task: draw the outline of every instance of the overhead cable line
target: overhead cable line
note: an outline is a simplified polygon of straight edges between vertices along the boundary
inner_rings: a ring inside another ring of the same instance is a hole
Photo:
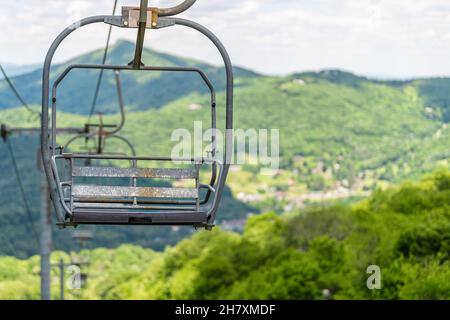
[[[0,233],[0,236],[5,240],[6,240],[7,247],[11,253],[12,254],[16,257],[18,257],[18,254],[15,249],[11,241],[7,236],[2,233]]]
[[[89,123],[91,118],[94,114],[98,98],[100,88],[103,76],[104,70],[102,70],[104,69],[100,70],[99,76],[97,80],[96,88],[91,108],[88,120],[88,124]],[[110,25],[109,28],[104,52],[102,60],[102,64],[105,64],[107,58],[109,47],[112,30],[112,25]],[[116,11],[117,4],[117,0],[114,3],[112,15],[114,15]]]
[[[33,114],[40,116],[40,113],[36,111],[31,109],[27,103],[26,103],[17,90],[14,85],[11,81],[1,64],[0,65],[0,71],[3,75],[10,88],[13,92],[16,97],[27,110]]]
[[[19,171],[15,155],[14,154],[13,150],[9,141],[8,139],[6,142],[13,166],[17,181],[18,181],[18,186],[21,194],[28,218],[29,226],[37,242],[35,243],[39,243],[39,239],[38,234],[35,229],[33,223],[32,224],[33,218],[31,212],[30,206],[28,203],[25,191]]]

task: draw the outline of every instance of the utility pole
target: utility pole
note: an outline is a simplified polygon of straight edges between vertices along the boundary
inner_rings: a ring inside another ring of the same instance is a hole
[[[40,259],[40,288],[41,286],[40,294],[41,300],[51,300],[51,295],[50,289],[51,281],[51,265],[50,260],[52,248],[52,230],[50,198],[50,194],[46,176],[43,169],[42,160],[40,149],[38,149],[36,153],[38,170],[40,171],[40,192],[41,196],[40,213]],[[5,141],[7,141],[8,137],[13,134],[22,135],[33,135],[40,134],[40,128],[10,128],[3,124],[0,124],[0,137]],[[85,133],[87,129],[73,128],[61,128],[56,131],[67,133],[71,133],[76,134]]]
[[[60,276],[60,300],[64,300],[64,289],[65,291],[64,282],[64,278],[65,266],[63,258],[60,258],[59,264],[58,264]]]
[[[60,300],[64,300],[64,278],[65,266],[63,258],[60,258],[59,264],[60,278]]]
[[[65,291],[65,268],[71,265],[65,264],[64,259],[61,257],[58,263],[50,264],[51,267],[58,267],[59,271],[60,285],[60,300],[64,300],[65,299],[64,295]]]
[[[81,289],[85,286],[87,279],[87,274],[81,272],[81,267],[88,264],[88,261],[73,261],[68,264],[65,263],[63,258],[61,257],[58,263],[54,263],[49,266],[54,267],[58,267],[59,271],[59,278],[60,284],[59,282],[60,292],[60,300],[65,300],[65,272],[67,267],[77,267],[76,273],[74,276],[78,282],[79,286],[77,289]]]
[[[40,291],[41,300],[50,300],[51,297],[50,292],[51,279],[50,266],[50,262],[52,246],[51,217],[51,213],[49,200],[49,189],[46,176],[43,167],[39,148],[37,154],[38,169],[40,172],[40,192],[41,196],[40,217],[40,268],[41,293]]]

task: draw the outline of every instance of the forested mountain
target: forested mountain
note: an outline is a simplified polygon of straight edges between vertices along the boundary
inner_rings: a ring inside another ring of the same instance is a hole
[[[372,190],[408,179],[416,179],[440,166],[449,167],[450,153],[448,147],[450,139],[448,124],[450,80],[443,78],[402,81],[379,81],[336,70],[299,73],[281,77],[261,75],[236,67],[235,114],[235,128],[280,129],[281,168],[271,176],[259,174],[258,167],[247,165],[234,167],[229,177],[226,200],[219,215],[219,222],[226,220],[241,221],[249,215],[269,210],[290,211],[324,199],[345,199],[365,196]],[[154,73],[122,72],[124,92],[127,113],[126,125],[121,133],[131,139],[140,155],[168,155],[174,143],[169,140],[174,129],[185,128],[192,132],[194,120],[201,120],[209,124],[209,98],[199,79],[188,76]],[[0,168],[3,173],[0,183],[0,254],[15,254],[8,248],[7,240],[16,244],[16,253],[22,257],[36,253],[35,241],[32,237],[6,145],[0,144]],[[121,243],[128,242],[160,250],[167,244],[174,244],[193,231],[189,228],[135,227],[104,227],[96,229],[92,246],[114,247]],[[60,97],[61,109],[58,119],[60,126],[82,126],[86,122],[94,91],[97,72],[73,72],[63,85]],[[39,174],[36,170],[35,151],[37,147],[37,137],[10,137],[33,210],[34,224],[38,221],[39,199]],[[147,65],[197,66],[205,70],[218,88],[218,110],[221,121],[224,114],[223,69],[203,63],[146,49],[143,59]],[[0,122],[12,126],[38,126],[39,122],[18,104],[4,81],[0,81]],[[41,70],[11,78],[27,101],[39,111]],[[112,75],[106,74],[97,110],[107,113],[104,117],[105,123],[118,123],[117,102]],[[121,40],[111,48],[109,63],[127,63],[133,52],[133,44]],[[101,62],[102,50],[97,50],[54,68],[53,77],[69,63],[97,63]],[[56,249],[73,249],[69,230],[55,231]],[[111,144],[109,148],[116,149],[121,145]]]
[[[125,71],[121,75],[123,87],[126,94],[125,100],[129,110],[138,110],[161,107],[169,102],[193,92],[206,93],[208,89],[196,73],[138,72]],[[61,110],[77,114],[86,114],[90,112],[99,70],[75,70],[70,73],[61,86],[58,96],[61,103]],[[218,90],[223,90],[225,81],[223,68],[214,66],[194,60],[157,52],[150,49],[144,49],[142,60],[147,66],[162,66],[195,67],[203,69],[210,79],[216,86]],[[32,104],[41,104],[41,87],[42,69],[40,68],[30,73],[22,74],[13,78],[13,82],[27,103]],[[98,111],[117,113],[117,100],[115,79],[112,71],[105,71],[98,101]],[[129,63],[134,53],[134,44],[127,41],[119,41],[111,47],[108,56],[107,63],[125,65]],[[56,77],[70,64],[100,64],[103,56],[103,48],[70,60],[66,63],[54,65],[50,76]],[[17,100],[10,90],[5,81],[0,81],[0,109],[5,109],[17,106]],[[259,77],[256,73],[240,68],[235,68],[236,77]]]
[[[201,232],[160,253],[130,245],[125,245],[113,250],[102,249],[86,250],[71,256],[90,260],[89,266],[82,267],[82,272],[88,275],[86,287],[80,290],[66,290],[66,299],[450,299],[450,173],[446,170],[440,170],[418,182],[408,182],[398,187],[376,192],[368,199],[350,206],[333,206],[307,209],[289,214],[266,213],[249,219],[242,235],[217,229],[212,232]],[[27,260],[18,260],[12,257],[0,257],[0,299],[39,299],[39,258],[35,256]],[[367,283],[369,265],[377,265],[381,271],[381,290],[368,290]],[[52,284],[53,299],[58,299],[59,291],[58,274],[55,268]],[[54,252],[52,258],[56,262],[61,256],[68,263],[72,258],[66,253]]]

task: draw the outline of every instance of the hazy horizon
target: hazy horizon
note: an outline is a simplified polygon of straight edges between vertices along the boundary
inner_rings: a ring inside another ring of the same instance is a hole
[[[228,49],[235,64],[269,75],[282,75],[305,70],[338,69],[377,78],[407,79],[450,75],[450,62],[447,58],[450,54],[450,2],[443,0],[399,0],[394,2],[385,0],[221,0],[199,1],[184,16],[205,25],[218,35]],[[47,0],[32,2],[24,0],[10,1],[0,0],[3,9],[0,13],[0,20],[4,27],[0,35],[0,61],[22,65],[40,63],[52,41],[63,28],[82,17],[100,14],[111,14],[113,0],[91,0]],[[146,41],[152,48],[168,53],[191,57],[213,64],[220,63],[220,56],[202,35],[176,27],[155,32],[149,29]],[[55,56],[55,62],[61,62],[105,44],[107,25],[87,27],[71,35]],[[136,35],[134,30],[113,28],[112,41],[123,38],[133,41]],[[177,0],[150,1],[150,5],[161,5],[168,6],[178,3]],[[123,0],[118,3],[118,14],[122,5],[136,5],[138,0]]]
[[[234,64],[235,67],[239,67],[267,76],[288,76],[293,74],[311,72],[318,72],[336,70],[350,73],[357,76],[366,77],[373,80],[388,81],[406,81],[416,79],[441,77],[450,78],[450,71],[448,75],[430,75],[406,77],[395,77],[387,75],[373,74],[365,74],[357,72],[353,70],[344,69],[336,67],[325,67],[318,69],[295,70],[291,72],[281,74],[269,73],[253,69],[249,66]],[[28,73],[41,67],[44,61],[22,64],[12,63],[8,61],[0,61],[3,66],[10,76],[15,76]],[[105,49],[101,46],[90,49],[73,56],[69,56],[63,61],[58,61],[58,63],[64,63],[80,56],[99,49]],[[153,48],[146,44],[145,47],[163,54],[168,54],[178,56],[184,58],[193,58],[188,56],[171,52],[161,50]],[[123,41],[133,42],[129,39],[123,38],[119,38],[112,41],[110,48],[118,42]],[[216,66],[220,64],[208,61],[208,63]],[[2,79],[1,74],[0,79]]]

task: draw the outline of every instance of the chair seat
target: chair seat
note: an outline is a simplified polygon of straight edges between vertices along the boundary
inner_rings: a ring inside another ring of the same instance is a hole
[[[71,171],[72,181],[68,186],[70,193],[69,201],[72,213],[70,221],[74,224],[138,225],[203,225],[207,223],[207,214],[200,209],[199,200],[199,166],[195,164],[195,168],[131,168],[88,166],[73,166]],[[147,187],[137,186],[138,182],[151,179],[166,180],[193,180],[196,187]],[[129,179],[131,185],[125,186],[116,184],[124,179]],[[86,178],[95,180],[90,184],[86,184]]]
[[[161,188],[155,187],[113,186],[82,185],[74,185],[72,188],[72,195],[76,198],[98,199],[103,198],[127,198],[131,197],[150,198],[171,198],[194,199],[198,199],[198,190],[194,188]]]
[[[122,178],[148,178],[171,179],[197,179],[197,170],[193,169],[173,168],[129,168],[107,167],[97,167],[93,166],[91,167],[74,167],[72,173],[73,177],[99,177]]]
[[[116,225],[203,225],[207,223],[207,214],[203,212],[184,212],[176,211],[170,212],[166,211],[154,212],[127,212],[111,210],[103,211],[101,210],[77,209],[73,211],[71,222],[75,224],[93,224]]]

